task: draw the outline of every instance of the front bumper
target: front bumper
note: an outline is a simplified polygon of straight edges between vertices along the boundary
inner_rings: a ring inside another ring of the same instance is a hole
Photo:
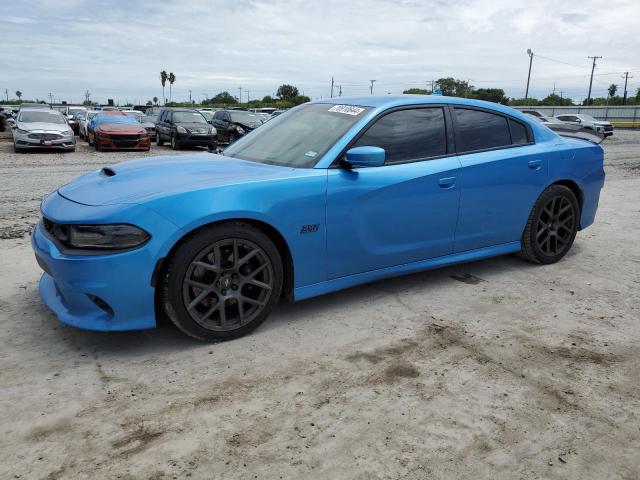
[[[149,150],[151,142],[149,136],[133,135],[108,135],[102,134],[95,136],[95,140],[101,149],[106,150]]]
[[[43,140],[29,139],[16,139],[14,142],[15,146],[24,149],[56,149],[73,150],[75,147],[75,140],[73,139],[52,140],[47,143]]]
[[[202,146],[209,147],[213,149],[217,146],[217,140],[215,135],[206,134],[184,134],[178,133],[177,138],[178,142],[183,146]]]
[[[151,283],[156,262],[166,254],[163,247],[167,237],[175,234],[178,229],[164,218],[141,206],[116,206],[94,207],[78,204],[54,193],[43,202],[42,211],[46,217],[58,222],[75,223],[136,223],[151,234],[151,239],[143,246],[133,250],[106,254],[77,254],[63,253],[45,231],[41,221],[32,232],[32,246],[38,262],[44,271],[39,286],[41,299],[63,323],[84,329],[104,331],[135,330],[155,327],[155,290]]]

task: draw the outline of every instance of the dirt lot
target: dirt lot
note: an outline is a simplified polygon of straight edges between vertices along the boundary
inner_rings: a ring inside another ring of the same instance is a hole
[[[59,324],[37,298],[38,269],[29,246],[28,229],[38,219],[38,202],[48,192],[79,174],[135,155],[81,151],[74,154],[14,154],[9,143],[0,143],[0,319],[1,323],[0,380],[0,478],[110,478],[409,479],[493,478],[516,479],[640,479],[640,132],[619,132],[606,142],[607,179],[595,225],[580,234],[570,255],[560,263],[545,267],[533,266],[510,256],[375,283],[295,304],[285,304],[252,336],[212,346],[191,341],[168,324],[147,332],[111,334],[80,331]],[[153,153],[170,153],[167,148],[154,148]]]

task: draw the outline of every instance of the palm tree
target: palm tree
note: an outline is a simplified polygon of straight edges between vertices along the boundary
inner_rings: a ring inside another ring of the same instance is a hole
[[[170,72],[168,76],[168,80],[170,84],[170,103],[172,100],[172,86],[175,81],[176,81],[176,77],[173,72]]]
[[[168,78],[168,75],[166,71],[164,70],[160,72],[160,80],[162,85],[163,91],[163,99],[164,103],[166,103],[165,90],[165,85]]]
[[[159,97],[155,96],[154,95],[153,100],[154,105],[157,105],[158,103],[158,98]]]
[[[18,91],[15,92],[15,93],[19,100],[21,99],[22,93],[22,92],[18,90]]]

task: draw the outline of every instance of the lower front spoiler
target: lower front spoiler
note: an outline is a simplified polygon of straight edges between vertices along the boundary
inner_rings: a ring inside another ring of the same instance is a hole
[[[39,293],[42,300],[62,323],[78,328],[99,331],[117,331],[134,330],[154,328],[156,324],[155,317],[135,319],[129,319],[125,322],[118,322],[111,312],[106,311],[95,303],[87,296],[81,293],[67,291],[63,293],[58,287],[53,277],[47,273],[43,273],[39,283]],[[75,305],[73,311],[69,308],[68,303]],[[65,298],[65,296],[74,298]]]

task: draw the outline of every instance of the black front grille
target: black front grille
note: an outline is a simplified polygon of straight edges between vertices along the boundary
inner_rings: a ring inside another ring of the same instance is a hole
[[[110,137],[113,142],[136,142],[136,144],[139,140],[139,136],[137,135],[111,135]]]
[[[613,131],[613,126],[609,125],[605,126],[604,127],[604,131]]]
[[[57,140],[63,138],[62,135],[51,133],[32,133],[27,136],[32,139],[49,140]]]

